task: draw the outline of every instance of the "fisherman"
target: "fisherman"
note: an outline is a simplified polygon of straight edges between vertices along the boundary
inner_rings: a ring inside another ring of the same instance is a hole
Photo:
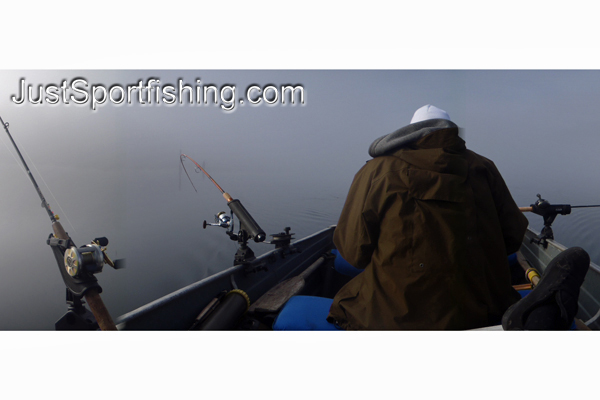
[[[507,256],[519,250],[528,222],[513,199],[501,175],[492,161],[467,149],[456,125],[445,111],[431,105],[425,105],[415,112],[410,124],[374,141],[369,148],[371,158],[355,176],[334,234],[334,242],[342,257],[356,268],[366,269],[348,283],[336,294],[327,319],[345,330],[423,330],[470,329],[499,324],[505,311],[522,297],[512,287]]]

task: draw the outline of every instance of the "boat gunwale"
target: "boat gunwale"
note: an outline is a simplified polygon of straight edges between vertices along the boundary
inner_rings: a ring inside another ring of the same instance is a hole
[[[548,244],[548,246],[551,246],[555,248],[560,252],[567,250],[569,248],[564,245],[551,239],[547,240]],[[594,263],[595,262],[590,262],[590,269],[599,274],[600,274],[600,266]],[[527,231],[528,231],[535,236],[539,236],[540,234],[541,233],[531,228],[527,228]],[[528,235],[527,236],[527,232],[522,242],[526,243],[525,242]],[[547,252],[547,249],[542,250],[546,252]]]
[[[125,326],[128,321],[138,316],[159,308],[181,297],[184,297],[202,287],[207,286],[211,283],[233,275],[244,270],[248,265],[236,265],[214,274],[169,293],[118,317],[115,322],[119,329]],[[336,225],[330,225],[330,226],[300,239],[292,243],[292,247],[298,243],[309,242],[314,238],[321,236],[335,229]],[[259,264],[274,255],[280,253],[281,249],[272,249],[261,255],[249,264]]]

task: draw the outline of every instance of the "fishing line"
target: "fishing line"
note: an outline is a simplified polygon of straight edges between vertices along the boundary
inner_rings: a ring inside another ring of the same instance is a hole
[[[186,169],[184,163],[183,165],[183,160],[184,156],[182,152],[180,155],[180,161],[183,168],[195,191],[198,192],[189,175]]]
[[[2,142],[8,150],[10,154],[16,162],[20,169],[27,175],[27,172],[26,171],[19,160],[18,160],[9,146],[5,143],[4,139],[2,139]]]
[[[42,202],[42,207],[45,208],[49,215],[52,222],[55,222],[58,218],[51,210],[49,205],[47,202],[29,169],[28,165],[25,160],[19,148],[23,148],[22,143],[18,143],[10,133],[8,129],[9,123],[5,123],[0,116],[0,121],[12,142],[17,153],[20,157],[22,161],[17,160],[13,152],[9,150],[10,153],[17,162],[17,163],[33,183],[36,190]],[[77,233],[73,225],[64,212],[58,201],[47,184],[42,177],[40,172],[35,165],[31,157],[25,152],[25,154],[41,178],[46,187],[67,221],[75,233]],[[7,144],[3,141],[5,145]]]
[[[180,157],[181,163],[184,167],[184,171],[185,171],[192,185],[196,191],[197,193],[197,190],[194,185],[188,173],[183,164],[183,157],[187,158],[194,163],[196,167],[202,171],[219,190],[220,191],[227,202],[229,203],[234,200],[233,199],[228,193],[224,191],[220,185],[209,175],[207,171],[194,160],[190,157],[182,153],[181,153]]]
[[[196,166],[198,168],[206,175],[221,192],[222,194],[226,193],[210,175],[194,160],[188,156],[182,153],[180,157],[183,166],[183,157],[190,159]],[[189,174],[188,177],[189,179]],[[191,178],[190,181],[191,183]]]
[[[75,230],[74,226],[70,221],[67,215],[62,208],[60,204],[54,195],[48,184],[45,181],[42,174],[38,169],[32,158],[29,156],[21,142],[15,139],[19,147],[23,151],[25,155],[29,160],[43,183],[48,190],[48,191],[61,212],[61,215],[65,218],[67,222],[72,228],[75,235],[78,235],[76,230]]]

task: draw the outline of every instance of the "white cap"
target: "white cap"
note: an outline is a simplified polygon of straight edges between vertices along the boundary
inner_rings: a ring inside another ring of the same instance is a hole
[[[447,112],[432,105],[425,105],[417,110],[414,114],[410,124],[426,120],[433,119],[442,119],[451,120]]]

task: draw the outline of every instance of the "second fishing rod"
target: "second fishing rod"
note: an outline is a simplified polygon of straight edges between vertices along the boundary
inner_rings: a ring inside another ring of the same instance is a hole
[[[232,233],[233,227],[228,218],[221,213],[218,214],[215,219],[216,224],[209,224],[219,226],[232,229],[226,231],[232,240],[237,240],[240,246],[234,260],[234,265],[246,263],[254,259],[254,254],[251,249],[247,247],[247,241],[251,239],[258,243],[263,242],[266,238],[266,234],[238,199],[235,199],[220,186],[206,171],[202,166],[190,157],[185,154],[181,153],[180,158],[181,164],[193,187],[197,191],[187,171],[183,162],[187,157],[194,165],[206,175],[222,194],[227,203],[227,205],[240,222],[240,228],[237,234]],[[204,227],[208,225],[205,220]]]

